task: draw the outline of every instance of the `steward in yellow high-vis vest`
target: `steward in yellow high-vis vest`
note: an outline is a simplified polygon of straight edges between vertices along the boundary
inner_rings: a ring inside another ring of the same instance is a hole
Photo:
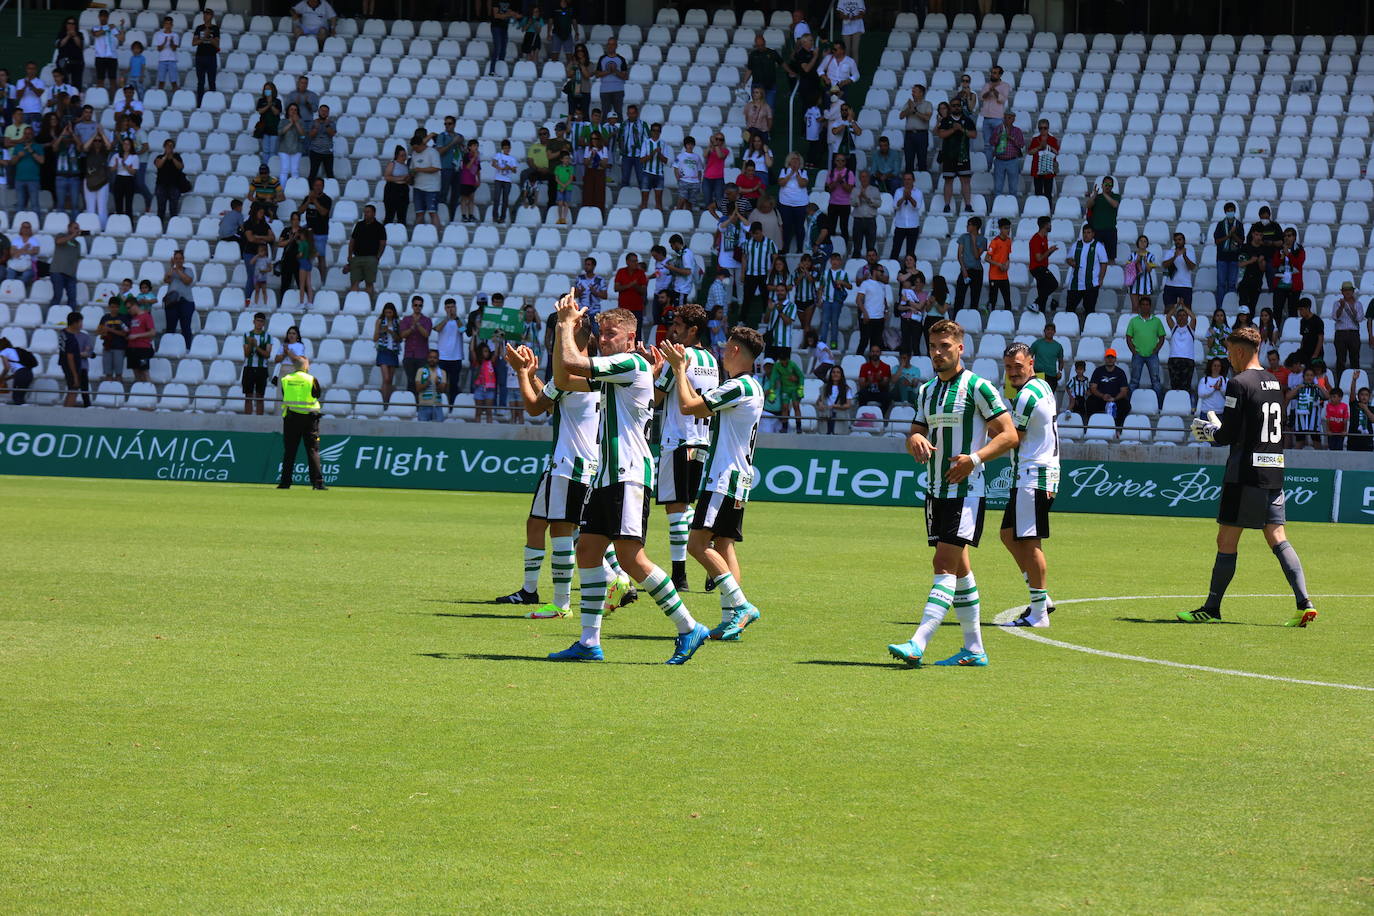
[[[312,487],[317,490],[326,490],[323,480],[319,447],[319,433],[321,388],[317,380],[308,373],[309,359],[298,355],[294,360],[295,370],[280,378],[284,448],[279,489],[288,489],[291,485],[297,451],[302,439],[305,444]]]

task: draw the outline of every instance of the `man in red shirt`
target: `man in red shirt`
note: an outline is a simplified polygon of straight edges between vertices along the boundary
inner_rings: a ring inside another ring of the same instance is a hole
[[[644,325],[643,320],[647,291],[648,280],[647,275],[636,254],[630,252],[626,257],[626,264],[615,273],[614,280],[614,289],[618,295],[618,306],[632,312],[638,320],[641,331],[637,336],[640,340],[644,339],[643,329]]]
[[[1042,216],[1037,219],[1037,231],[1032,237],[1029,244],[1029,256],[1030,274],[1036,280],[1037,295],[1031,306],[1033,312],[1044,312],[1049,306],[1047,298],[1059,289],[1058,280],[1049,266],[1050,255],[1059,249],[1057,245],[1050,245],[1048,239],[1051,222],[1050,216]]]
[[[150,364],[155,348],[154,340],[156,331],[153,316],[142,309],[137,302],[131,300],[128,304],[130,319],[130,325],[126,357],[129,368],[133,370],[136,381],[148,381]]]
[[[859,369],[860,389],[856,403],[861,406],[870,403],[878,403],[882,407],[885,417],[891,406],[892,396],[890,389],[892,373],[890,368],[881,358],[880,346],[875,345],[870,347],[867,360]]]

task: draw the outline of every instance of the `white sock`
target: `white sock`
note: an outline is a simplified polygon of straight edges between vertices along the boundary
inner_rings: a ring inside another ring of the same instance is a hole
[[[606,594],[606,582],[604,568],[599,566],[579,568],[581,616],[583,629],[582,642],[589,646],[599,644],[600,621]],[[598,618],[594,624],[589,624],[589,618]]]
[[[526,546],[524,550],[524,582],[523,589],[528,592],[537,592],[539,578],[545,552],[542,548],[533,548]]]
[[[922,652],[943,621],[953,601],[956,577],[951,574],[936,574],[933,579],[933,583],[923,612],[922,619],[911,641]]]
[[[686,513],[669,513],[667,517],[669,526],[670,556],[673,562],[685,562],[687,557],[688,523]]]
[[[583,612],[581,616],[582,626],[581,644],[590,647],[599,645],[602,619],[602,615]]]
[[[638,584],[650,595],[666,616],[670,618],[676,626],[679,634],[691,633],[698,625],[681,600],[670,578],[658,566],[652,566],[647,577]]]
[[[970,572],[968,576],[958,578],[956,582],[954,605],[955,611],[963,632],[964,648],[969,652],[980,654],[984,652],[981,636],[980,619],[980,600],[974,576]]]
[[[716,587],[720,594],[722,613],[722,623],[728,623],[735,609],[748,603],[740,587],[731,573],[727,571],[716,580]]]
[[[570,607],[572,580],[575,567],[575,556],[574,537],[554,537],[552,546],[551,569],[553,580],[553,602],[559,609],[567,611]]]

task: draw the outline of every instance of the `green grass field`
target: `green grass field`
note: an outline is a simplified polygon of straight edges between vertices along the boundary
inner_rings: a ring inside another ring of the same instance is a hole
[[[751,506],[742,553],[747,591],[764,615],[739,644],[708,644],[686,668],[665,667],[673,629],[647,598],[607,619],[605,665],[552,665],[541,658],[573,641],[577,620],[525,621],[486,601],[517,586],[526,496],[436,492],[295,488],[3,477],[5,587],[0,609],[0,912],[886,911],[948,913],[1344,913],[1374,909],[1374,692],[1223,675],[1069,651],[987,628],[988,669],[897,668],[884,647],[910,635],[929,584],[929,555],[914,511],[772,504]],[[1278,676],[1374,687],[1374,598],[1318,598],[1322,618],[1308,630],[1283,629],[1292,598],[1231,599],[1225,625],[1163,624],[1187,599],[1065,604],[1044,636],[1095,649]],[[1049,551],[1055,599],[1201,594],[1212,559],[1214,525],[1206,520],[1058,515]],[[1371,594],[1370,529],[1300,523],[1289,528],[1315,594]],[[974,555],[986,619],[1026,599],[1020,576],[994,536]],[[1233,592],[1280,595],[1287,585],[1259,535],[1247,538]],[[701,620],[718,621],[718,600],[697,590],[684,597]],[[953,616],[929,649],[937,659],[959,647]],[[652,522],[651,556],[666,566],[666,524]]]

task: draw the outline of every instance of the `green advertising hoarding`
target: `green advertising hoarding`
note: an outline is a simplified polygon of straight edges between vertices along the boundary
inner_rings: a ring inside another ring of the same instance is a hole
[[[0,425],[0,474],[14,474],[270,483],[280,478],[281,438],[274,433]],[[394,487],[528,493],[547,464],[548,444],[540,441],[391,436],[323,436],[321,455],[326,482],[343,486]],[[918,507],[923,501],[925,469],[915,465],[894,440],[891,452],[759,448],[753,500]],[[1184,463],[1164,464],[1111,461],[1065,461],[1055,511],[1208,517],[1214,514],[1224,468]],[[1337,486],[1337,471],[1291,469],[1286,476],[1289,518],[1295,521],[1331,521]],[[1340,521],[1374,523],[1374,473],[1344,472],[1338,508]],[[1001,459],[988,466],[989,508],[1001,510],[1012,482],[1009,464]],[[292,473],[297,482],[308,480],[302,454]]]
[[[1374,524],[1374,471],[1344,471],[1341,476],[1335,521],[1346,523]]]

